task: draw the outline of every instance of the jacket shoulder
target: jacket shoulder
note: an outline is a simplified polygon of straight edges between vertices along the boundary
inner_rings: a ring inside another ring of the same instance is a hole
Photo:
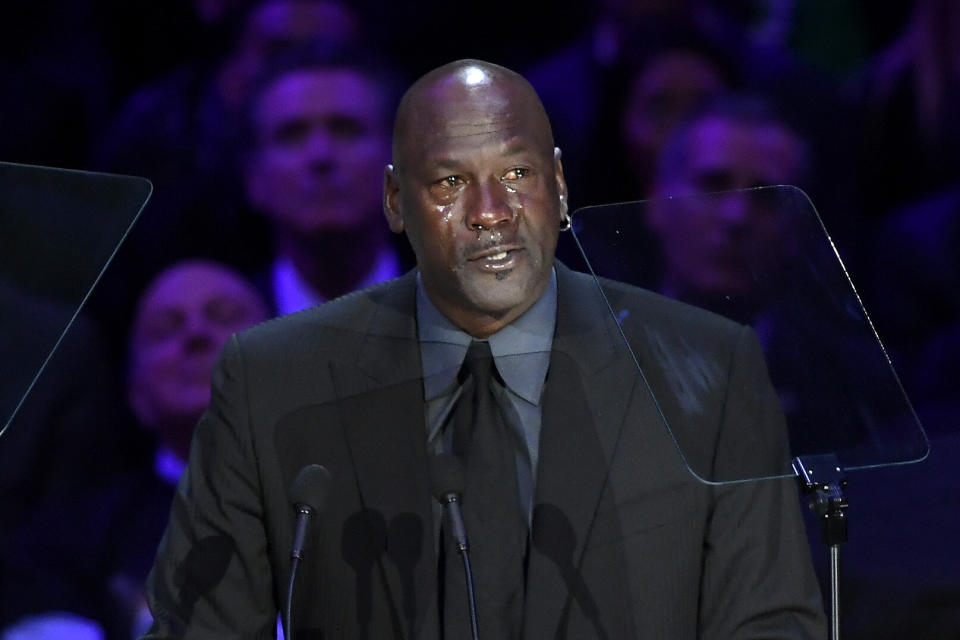
[[[242,349],[256,351],[262,348],[273,350],[298,349],[307,344],[327,343],[341,346],[361,340],[369,332],[381,333],[385,332],[404,333],[413,328],[415,303],[415,274],[411,272],[403,276],[352,292],[326,303],[297,312],[272,319],[241,332],[237,337]]]

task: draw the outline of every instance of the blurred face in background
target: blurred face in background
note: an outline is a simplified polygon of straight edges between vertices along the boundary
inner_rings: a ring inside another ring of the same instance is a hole
[[[239,108],[244,102],[254,80],[262,71],[270,57],[292,46],[318,40],[339,48],[355,41],[360,37],[359,19],[351,8],[339,2],[311,0],[268,0],[257,5],[249,12],[242,32],[219,74],[218,83],[220,94],[228,105]]]
[[[625,145],[639,185],[649,184],[659,154],[675,126],[687,119],[706,100],[722,91],[726,84],[720,71],[707,59],[696,52],[678,49],[666,51],[655,56],[637,72],[631,80],[621,124]]]
[[[129,394],[131,406],[142,425],[158,432],[158,436],[185,456],[194,425],[209,403],[211,374],[220,352],[230,335],[266,319],[267,311],[257,292],[238,274],[212,262],[190,261],[171,267],[153,281],[141,298],[134,321],[131,338]]]
[[[265,88],[254,111],[257,148],[247,170],[247,189],[252,205],[267,216],[283,233],[309,237],[330,230],[347,230],[382,225],[380,183],[383,165],[390,158],[390,138],[385,116],[384,95],[374,81],[361,73],[347,69],[324,69],[297,71],[283,75]]]
[[[790,255],[794,229],[789,212],[778,209],[766,191],[704,197],[682,198],[652,203],[647,212],[647,223],[661,244],[664,261],[666,288],[685,297],[700,298],[722,295],[742,296],[750,293],[765,274]],[[658,176],[653,195],[658,198],[795,183],[800,177],[804,160],[804,148],[801,141],[787,128],[776,123],[746,122],[719,116],[708,116],[692,124],[678,143],[683,145],[682,160]]]

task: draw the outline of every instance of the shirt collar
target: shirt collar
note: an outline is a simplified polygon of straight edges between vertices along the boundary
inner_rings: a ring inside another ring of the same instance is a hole
[[[155,454],[154,465],[154,470],[157,476],[170,484],[176,484],[179,480],[187,465],[187,462],[171,449],[165,445],[161,445]]]
[[[295,312],[324,303],[326,299],[299,273],[289,256],[284,255],[277,258],[272,269],[272,277],[275,300],[278,314],[282,315]],[[400,264],[395,252],[387,247],[379,252],[375,261],[363,281],[356,288],[361,289],[397,276],[400,272]]]
[[[538,406],[548,366],[556,321],[557,295],[556,273],[552,270],[547,288],[533,306],[513,322],[488,338],[497,369],[505,384],[516,394],[532,404]],[[469,345],[473,338],[457,327],[439,311],[426,294],[418,271],[417,276],[417,320],[424,379],[425,399],[428,401],[447,392],[454,383]]]

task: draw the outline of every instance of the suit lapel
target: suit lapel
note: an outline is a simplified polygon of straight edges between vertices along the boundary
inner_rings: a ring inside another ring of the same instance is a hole
[[[378,569],[387,586],[394,620],[405,638],[414,638],[436,615],[436,561],[433,540],[432,514],[427,474],[426,439],[420,357],[415,318],[415,278],[409,273],[378,300],[355,365],[331,362],[330,367],[338,399],[338,407],[361,500],[362,514],[357,514],[374,554],[379,556]]]
[[[578,567],[606,481],[637,376],[635,366],[592,278],[573,272],[558,264],[558,318],[551,360],[542,406],[542,419],[532,542],[529,556],[525,626],[525,637],[564,637],[562,625],[572,602],[600,629],[598,605],[584,583]]]
[[[558,315],[550,366],[542,406],[543,414],[533,528],[533,543],[529,554],[524,637],[553,637],[564,632],[557,622],[565,620],[568,609],[574,602],[595,627],[600,624],[598,603],[580,576],[581,557],[601,498],[636,381],[636,368],[592,278],[572,272],[558,263]],[[419,347],[415,319],[415,278],[409,273],[379,298],[355,363],[330,363],[338,400],[339,412],[354,469],[368,540],[375,542],[378,569],[389,591],[391,614],[404,638],[435,638],[437,577],[426,454],[426,440]]]

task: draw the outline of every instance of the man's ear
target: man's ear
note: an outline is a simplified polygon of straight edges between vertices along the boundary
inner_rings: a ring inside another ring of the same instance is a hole
[[[563,173],[561,158],[561,151],[559,147],[554,147],[553,157],[554,161],[555,176],[560,204],[560,208],[561,218],[565,218],[568,212],[567,187]]]
[[[399,177],[393,164],[387,164],[384,173],[383,202],[384,213],[391,231],[397,234],[403,233],[405,227],[400,205],[400,188]]]

